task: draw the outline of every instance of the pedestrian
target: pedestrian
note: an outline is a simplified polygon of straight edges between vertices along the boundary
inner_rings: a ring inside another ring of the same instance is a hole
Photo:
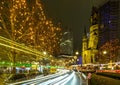
[[[89,72],[87,77],[88,85],[92,84],[91,83],[91,80],[92,74],[90,73]]]

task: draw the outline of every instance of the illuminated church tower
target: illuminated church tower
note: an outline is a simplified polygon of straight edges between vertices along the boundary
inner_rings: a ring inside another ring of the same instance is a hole
[[[98,40],[98,15],[97,8],[93,7],[92,11],[91,20],[90,33],[89,43],[88,48],[92,49],[96,49],[97,48]]]
[[[86,63],[86,54],[88,46],[88,41],[86,31],[86,27],[84,30],[84,33],[82,41],[82,53],[83,51],[82,55],[83,57],[82,56],[83,61],[81,62]]]
[[[83,36],[82,49],[82,58],[83,64],[94,63],[96,63],[95,59],[96,57],[96,55],[98,51],[97,49],[98,45],[98,13],[96,8],[94,6],[92,9],[91,20],[91,24],[89,34],[89,38],[86,33],[86,38],[84,37],[85,35]]]

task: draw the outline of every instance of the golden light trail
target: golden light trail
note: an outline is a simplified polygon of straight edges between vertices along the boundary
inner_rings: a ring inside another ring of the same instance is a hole
[[[2,46],[3,46],[17,50],[22,52],[34,55],[38,56],[38,54],[35,54],[21,49],[11,46],[1,43],[0,44]]]
[[[35,55],[40,55],[38,56],[43,55],[41,56],[45,55],[43,53],[38,51],[35,49],[28,48],[27,46],[23,46],[23,45],[8,39],[1,36],[0,37],[0,41],[5,42],[4,44],[2,43],[0,43],[0,45],[2,45],[6,47],[7,47],[21,51],[27,53]],[[8,42],[9,45],[7,45]],[[6,44],[5,45],[5,43],[6,43]],[[12,45],[12,46],[11,47],[11,45]]]

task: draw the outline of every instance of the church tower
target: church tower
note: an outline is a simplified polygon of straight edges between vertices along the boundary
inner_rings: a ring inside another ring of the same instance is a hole
[[[82,63],[85,64],[86,62],[86,52],[88,47],[88,43],[86,31],[86,28],[84,28],[84,32],[82,42]]]
[[[90,32],[90,36],[88,48],[92,49],[96,49],[97,48],[98,38],[98,12],[97,8],[93,7],[92,9],[91,20]]]
[[[93,7],[92,9],[91,20],[91,25],[89,31],[90,29],[89,33],[89,37],[87,36],[86,29],[85,29],[82,41],[82,63],[85,64],[96,63],[95,59],[97,56],[96,55],[98,51],[98,47],[97,49],[98,45],[98,12],[97,8]]]
[[[90,32],[90,36],[88,44],[88,49],[91,51],[89,56],[91,61],[91,63],[95,63],[95,58],[98,51],[97,49],[98,45],[98,12],[97,8],[93,7],[92,9],[91,20]]]
[[[87,49],[87,36],[86,29],[85,27],[84,32],[82,42],[83,42],[83,46],[82,51],[88,50]]]

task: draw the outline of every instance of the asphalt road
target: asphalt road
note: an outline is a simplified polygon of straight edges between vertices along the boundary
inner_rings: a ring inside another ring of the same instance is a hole
[[[83,78],[80,74],[80,73],[72,71],[73,72],[68,72],[64,73],[64,72],[54,74],[45,76],[37,76],[36,78],[32,79],[19,82],[8,84],[9,85],[87,85],[87,84],[85,80],[83,80]]]
[[[75,73],[71,80],[64,85],[82,85],[82,81],[78,75],[80,74]]]

